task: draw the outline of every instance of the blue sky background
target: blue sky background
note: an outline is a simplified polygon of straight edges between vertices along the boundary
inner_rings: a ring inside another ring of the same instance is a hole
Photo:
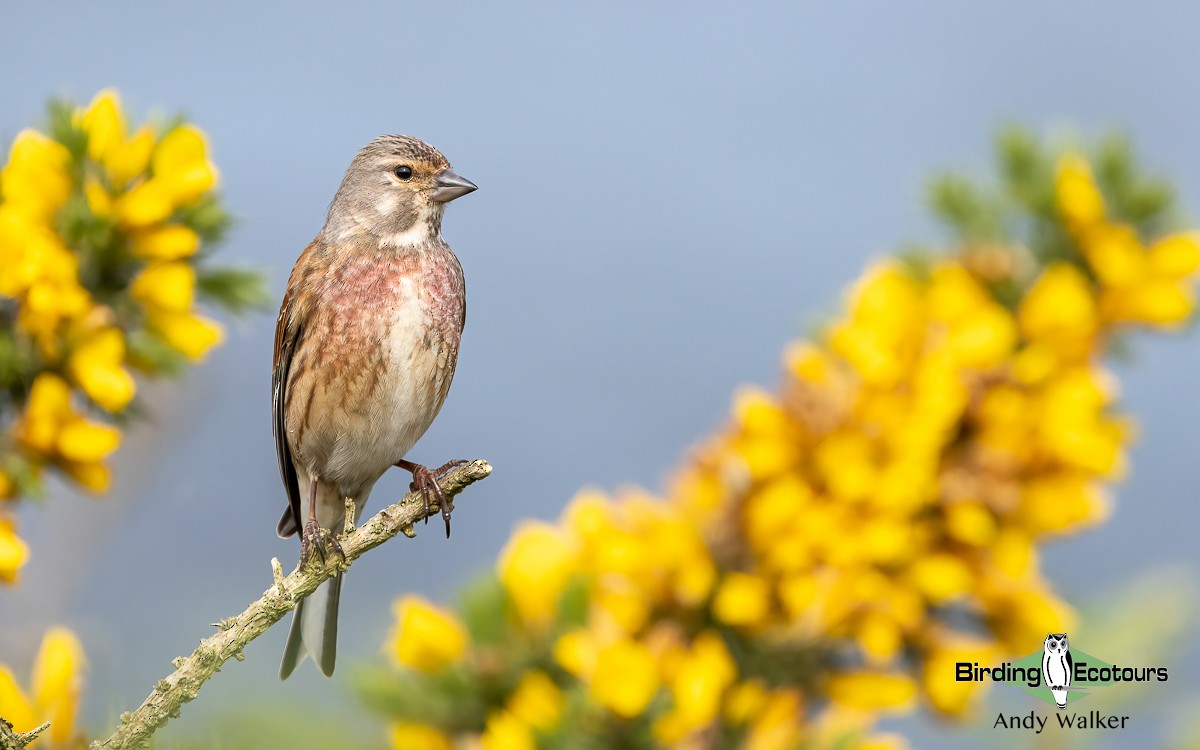
[[[338,678],[329,683],[308,667],[282,685],[275,676],[286,630],[279,626],[248,648],[246,662],[230,665],[166,733],[192,736],[252,695],[309,711],[347,706],[346,665],[379,657],[394,596],[412,590],[440,599],[494,559],[511,528],[522,517],[552,518],[581,486],[658,485],[691,443],[720,423],[738,384],[774,384],[782,346],[834,306],[866,262],[908,241],[938,238],[921,202],[924,180],[938,168],[986,169],[997,126],[1016,121],[1046,131],[1127,129],[1147,163],[1174,176],[1192,218],[1200,205],[1199,6],[1177,3],[943,1],[921,3],[413,3],[409,2],[5,3],[0,10],[0,143],[42,117],[45,98],[55,93],[86,101],[101,87],[116,86],[135,115],[182,109],[208,133],[228,205],[240,220],[221,259],[265,268],[277,296],[297,254],[317,231],[343,171],[358,147],[379,133],[413,133],[437,145],[480,191],[450,206],[443,231],[467,271],[468,322],[455,383],[443,413],[411,457],[434,465],[452,457],[486,457],[497,472],[460,502],[450,543],[432,525],[415,540],[393,543],[357,563],[344,589]],[[102,501],[54,495],[20,514],[34,553],[20,588],[0,592],[0,659],[24,670],[45,627],[63,622],[82,635],[91,661],[86,717],[96,726],[135,704],[218,618],[238,612],[268,585],[270,557],[294,564],[296,545],[273,536],[285,500],[275,465],[268,400],[273,315],[232,323],[228,343],[184,381],[148,387],[154,422],[136,430],[118,456],[115,493]],[[1142,571],[1167,566],[1197,572],[1195,479],[1200,341],[1191,334],[1139,340],[1136,366],[1121,366],[1125,404],[1140,420],[1142,434],[1110,524],[1047,550],[1044,567],[1068,599],[1087,603]],[[1199,664],[1194,650],[1172,656],[1171,690],[1142,723],[1168,727],[1150,714],[1195,711]],[[376,486],[371,511],[405,490],[406,477],[397,471]],[[955,746],[955,734],[917,728],[925,747]],[[1115,658],[1099,643],[1084,649]]]

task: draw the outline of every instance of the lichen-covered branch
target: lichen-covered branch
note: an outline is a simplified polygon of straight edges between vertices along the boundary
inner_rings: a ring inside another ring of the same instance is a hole
[[[330,554],[324,562],[317,558],[285,577],[277,560],[272,560],[274,583],[239,615],[220,621],[219,632],[203,640],[191,655],[174,659],[175,672],[160,681],[138,709],[121,715],[120,724],[111,737],[92,744],[93,750],[116,750],[146,746],[152,734],[170,719],[179,715],[182,705],[195,698],[201,686],[231,658],[242,660],[244,647],[278,621],[321,584],[366,552],[400,533],[413,537],[413,524],[440,510],[435,503],[428,512],[420,493],[410,493],[398,502],[382,510],[361,526],[339,539],[345,558]],[[449,471],[438,483],[450,499],[471,484],[488,476],[492,467],[484,460],[476,460]]]
[[[14,732],[12,724],[0,717],[0,750],[22,750],[36,740],[39,734],[49,728],[50,722],[44,723],[40,726],[28,732],[22,733]]]

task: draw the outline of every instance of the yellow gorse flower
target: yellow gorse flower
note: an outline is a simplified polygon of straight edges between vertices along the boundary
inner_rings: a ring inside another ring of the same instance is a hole
[[[655,733],[659,740],[666,743],[676,743],[688,734],[708,726],[720,716],[726,692],[734,682],[738,674],[736,665],[723,640],[715,632],[700,633],[687,650],[681,650],[677,658],[670,662],[666,681],[671,693],[673,708],[656,723]]]
[[[148,167],[155,144],[154,130],[145,125],[130,136],[128,132],[125,117],[119,97],[113,89],[106,89],[97,94],[87,108],[75,113],[75,119],[87,136],[87,152],[89,157],[103,166],[105,176],[114,189],[121,190],[132,180],[141,175]]]
[[[788,750],[797,746],[800,742],[804,732],[802,721],[804,704],[800,692],[796,690],[783,689],[770,692],[763,699],[762,704],[751,719],[745,746],[748,750]]]
[[[159,335],[168,344],[192,361],[200,361],[213,348],[220,344],[224,337],[223,330],[220,325],[208,318],[191,313],[182,313],[159,309],[155,309],[148,312],[148,327]]]
[[[71,179],[67,171],[70,160],[69,150],[60,143],[32,129],[26,129],[18,133],[11,146],[6,164],[0,171],[0,199],[7,208],[31,222],[43,226],[51,226],[57,212],[69,197],[71,186]]]
[[[223,335],[221,327],[206,318],[191,313],[195,297],[196,275],[193,267],[182,261],[160,261],[147,266],[133,281],[130,287],[131,297],[141,303],[147,311],[149,327],[157,332],[166,342],[192,360],[199,360],[213,347],[221,342]]]
[[[29,548],[16,533],[13,520],[0,514],[0,580],[10,583],[16,581],[20,568],[27,562],[29,555]]]
[[[1110,323],[1138,323],[1161,328],[1177,327],[1191,316],[1195,303],[1190,280],[1200,265],[1200,241],[1195,233],[1167,235],[1146,248],[1132,226],[1107,220],[1103,198],[1085,161],[1079,154],[1068,154],[1060,160],[1055,188],[1057,204],[1090,268],[1100,282],[1101,290],[1097,307],[1101,317]]]
[[[68,172],[70,154],[63,145],[36,131],[27,129],[18,134],[11,147],[7,163],[0,171],[0,270],[0,294],[21,301],[17,322],[48,354],[57,352],[55,333],[65,322],[82,317],[91,307],[91,298],[77,281],[78,260],[54,231],[55,217],[70,195],[71,178]]]
[[[1094,225],[1104,220],[1105,214],[1104,199],[1095,183],[1089,163],[1083,156],[1077,153],[1068,153],[1058,161],[1055,183],[1055,198],[1058,209],[1066,221],[1075,226],[1087,226]]]
[[[75,635],[66,628],[56,627],[46,633],[35,659],[31,681],[28,691],[22,689],[9,667],[0,664],[0,705],[3,718],[11,722],[16,732],[28,732],[48,721],[52,724],[44,736],[51,747],[64,747],[77,739],[75,721],[78,710],[85,661],[82,647]]]
[[[771,590],[767,581],[758,576],[742,573],[732,573],[720,584],[713,602],[713,615],[721,622],[736,626],[755,626],[765,623],[770,613],[771,605]]]
[[[169,132],[154,147],[150,161],[150,178],[137,184],[115,202],[115,213],[119,222],[128,227],[143,228],[160,223],[168,219],[177,207],[191,205],[217,185],[217,171],[207,157],[207,144],[202,132],[190,125],[180,125]]]
[[[67,360],[67,368],[72,378],[95,403],[110,412],[119,412],[134,398],[136,387],[132,375],[123,365],[126,356],[125,339],[121,331],[112,325],[91,330],[79,338]]]
[[[148,308],[181,313],[190,309],[194,301],[196,278],[194,269],[186,263],[178,261],[157,262],[148,266],[132,281],[129,292],[133,298]]]
[[[511,714],[530,727],[540,730],[549,730],[558,722],[562,714],[564,698],[563,693],[545,672],[535,670],[525,673],[509,698],[508,709]]]
[[[394,607],[397,623],[391,639],[390,655],[399,664],[425,672],[436,672],[458,659],[465,649],[467,644],[465,631],[452,615],[415,596],[407,596],[397,602]]]
[[[47,458],[84,463],[100,461],[116,449],[120,442],[120,432],[114,428],[82,418],[72,407],[70,386],[63,379],[48,373],[43,373],[35,381],[30,394],[26,411],[17,427],[16,434],[25,446]]]
[[[556,611],[559,596],[576,567],[576,558],[569,542],[563,535],[548,525],[530,524],[518,530],[501,554],[498,566],[499,576],[506,586],[516,608],[522,618],[533,623],[546,623]]]
[[[510,712],[501,710],[490,715],[479,741],[480,746],[485,750],[536,750],[536,742],[530,728],[517,717]]]
[[[598,704],[607,708],[620,717],[629,718],[641,713],[659,689],[661,678],[655,656],[646,645],[638,641],[623,638],[602,646],[597,650],[595,663],[584,678],[591,696]]]
[[[185,226],[168,224],[136,233],[132,239],[130,248],[133,255],[150,260],[171,261],[190,257],[196,253],[200,245],[200,240],[195,231]]]
[[[51,228],[35,222],[8,203],[0,203],[0,295],[14,298],[20,302],[16,323],[20,330],[32,337],[46,356],[54,357],[62,350],[57,336],[64,326],[82,318],[92,307],[91,295],[77,282],[78,260]]]
[[[425,724],[410,722],[397,722],[392,724],[389,730],[389,739],[393,750],[452,750],[453,746],[449,738],[435,727]]]
[[[913,681],[905,675],[868,672],[858,672],[838,675],[831,678],[826,688],[831,700],[846,707],[861,710],[866,709],[870,710],[904,708],[912,703],[916,695],[916,690]]]

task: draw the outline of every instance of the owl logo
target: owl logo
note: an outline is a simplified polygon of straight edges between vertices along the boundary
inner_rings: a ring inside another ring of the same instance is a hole
[[[1050,689],[1055,701],[1057,708],[1061,710],[1066,708],[1073,669],[1073,663],[1069,648],[1068,635],[1065,633],[1047,635],[1044,645],[1044,652],[1042,660],[1042,678],[1044,685]]]

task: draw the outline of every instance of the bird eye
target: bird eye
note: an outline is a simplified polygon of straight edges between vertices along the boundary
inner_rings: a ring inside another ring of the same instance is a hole
[[[395,174],[400,180],[409,181],[413,175],[413,171],[410,166],[404,165],[395,169]]]

